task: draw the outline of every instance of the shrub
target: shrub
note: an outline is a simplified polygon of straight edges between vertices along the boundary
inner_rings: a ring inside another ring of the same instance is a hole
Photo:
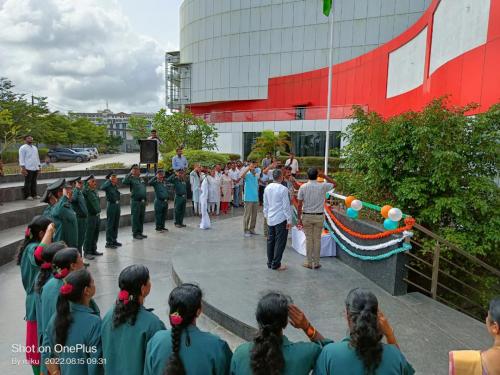
[[[239,154],[227,153],[223,153],[223,155],[226,155],[229,159],[230,161],[234,161],[241,160],[241,155]]]
[[[4,163],[18,163],[18,150],[6,150],[8,151],[3,151],[1,156]],[[42,162],[42,164],[46,157],[48,152],[48,148],[40,148],[38,149],[39,153],[39,157],[41,162]]]
[[[92,170],[98,170],[117,169],[122,169],[126,168],[125,164],[120,162],[116,162],[112,163],[107,163],[95,165],[90,167],[89,169]]]
[[[320,169],[324,169],[324,163],[325,157],[316,157],[310,156],[312,157],[295,157],[298,161],[299,165],[299,170],[305,173],[307,169],[313,167]],[[341,167],[342,158],[336,158],[330,157],[328,166],[329,172],[338,171]],[[288,156],[284,156],[277,158],[284,164],[288,157]]]
[[[191,169],[195,163],[199,163],[205,167],[210,167],[216,164],[223,164],[227,163],[230,159],[229,154],[226,154],[209,151],[201,150],[194,150],[184,149],[184,155],[188,162],[188,168]],[[171,164],[171,160],[176,154],[175,150],[162,155],[164,163],[163,162],[164,169],[168,170],[172,170]]]

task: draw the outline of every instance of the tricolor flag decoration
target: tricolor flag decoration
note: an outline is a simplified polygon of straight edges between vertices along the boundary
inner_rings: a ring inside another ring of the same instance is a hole
[[[328,17],[331,11],[332,5],[333,0],[323,0],[323,11],[324,15]]]

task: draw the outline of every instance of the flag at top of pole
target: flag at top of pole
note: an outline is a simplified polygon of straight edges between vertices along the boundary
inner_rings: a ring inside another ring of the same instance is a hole
[[[333,0],[323,0],[323,11],[324,15],[328,17],[331,11],[332,5]]]

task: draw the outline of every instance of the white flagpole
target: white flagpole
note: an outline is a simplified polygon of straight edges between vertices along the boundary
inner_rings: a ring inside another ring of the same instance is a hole
[[[333,31],[334,33],[333,11],[331,11],[329,16],[330,20],[330,42],[329,59],[328,82],[327,112],[327,128],[325,146],[325,155],[324,170],[324,174],[327,175],[328,171],[329,146],[330,130],[331,118],[330,120],[331,114],[332,88],[332,83],[333,49]]]

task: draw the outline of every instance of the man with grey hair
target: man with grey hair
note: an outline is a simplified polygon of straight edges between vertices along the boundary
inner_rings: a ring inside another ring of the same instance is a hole
[[[286,246],[289,228],[291,228],[292,216],[290,201],[287,188],[281,184],[283,179],[281,169],[275,169],[273,172],[273,182],[267,185],[264,192],[264,205],[263,214],[267,221],[269,233],[267,241],[267,256],[268,260],[267,265],[269,269],[281,271],[286,270],[286,266],[281,264],[283,253]]]

